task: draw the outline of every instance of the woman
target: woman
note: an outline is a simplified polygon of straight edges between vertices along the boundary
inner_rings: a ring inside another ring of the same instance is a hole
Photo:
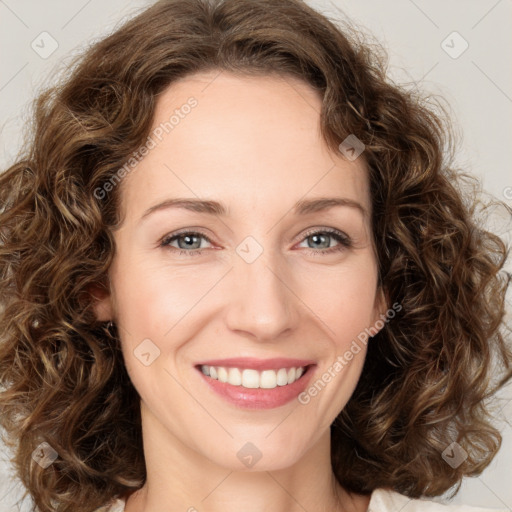
[[[500,238],[476,225],[468,200],[443,153],[449,146],[449,128],[415,96],[387,83],[381,60],[357,41],[300,1],[161,0],[87,52],[64,83],[39,97],[34,138],[29,154],[0,176],[2,301],[0,367],[2,424],[16,453],[12,462],[40,511],[270,510],[347,511],[443,510],[443,506],[419,498],[439,496],[489,466],[502,441],[484,401],[511,378],[512,351],[503,336],[506,247]]]

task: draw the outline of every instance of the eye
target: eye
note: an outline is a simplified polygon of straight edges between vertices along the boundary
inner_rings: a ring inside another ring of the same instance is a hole
[[[175,250],[179,250],[179,255],[183,254],[189,256],[199,255],[202,253],[201,248],[201,239],[206,240],[211,243],[210,239],[205,234],[200,232],[185,231],[183,232],[171,235],[164,238],[161,243],[161,247],[169,247]],[[178,247],[171,245],[176,240]]]
[[[321,230],[313,230],[306,233],[304,241],[311,240],[314,245],[307,248],[314,254],[321,254],[323,255],[341,251],[352,246],[351,239],[346,235],[340,231],[333,229],[325,229]],[[180,255],[194,256],[203,254],[201,250],[205,248],[202,244],[202,240],[206,240],[210,244],[210,239],[204,233],[193,231],[184,231],[178,233],[172,234],[163,238],[160,244],[161,247],[167,247],[174,251],[179,251]],[[339,244],[332,247],[329,239],[333,239]],[[171,245],[176,242],[178,245]]]
[[[333,229],[326,229],[322,230],[315,230],[307,232],[304,239],[306,241],[311,239],[313,246],[308,245],[308,248],[311,249],[313,254],[321,254],[323,255],[341,251],[352,246],[351,239],[346,235],[340,231]],[[339,244],[332,247],[330,244],[329,239],[333,239]]]

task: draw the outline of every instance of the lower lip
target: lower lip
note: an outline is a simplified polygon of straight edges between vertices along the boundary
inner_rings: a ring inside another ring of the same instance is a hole
[[[271,389],[259,388],[247,388],[240,386],[236,386],[205,376],[199,368],[198,370],[203,379],[209,386],[214,391],[228,402],[242,408],[253,409],[270,409],[282,406],[295,399],[307,386],[313,372],[314,365],[310,365],[302,376],[298,380],[291,384],[283,386],[277,386]]]

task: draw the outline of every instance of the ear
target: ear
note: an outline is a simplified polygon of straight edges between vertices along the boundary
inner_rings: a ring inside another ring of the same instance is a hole
[[[382,329],[385,324],[386,323],[382,321],[387,317],[387,313],[391,307],[389,306],[390,302],[388,292],[382,286],[377,289],[375,297],[374,308],[373,312],[372,325],[372,330],[376,330],[375,334]]]
[[[98,284],[94,284],[87,287],[87,293],[93,300],[93,308],[98,321],[108,321],[113,319],[114,311],[111,294],[105,287]]]

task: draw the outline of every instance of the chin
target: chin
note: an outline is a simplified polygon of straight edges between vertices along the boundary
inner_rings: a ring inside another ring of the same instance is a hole
[[[221,453],[215,452],[216,453],[204,454],[215,464],[235,472],[250,472],[275,471],[288,468],[298,463],[301,458],[304,451],[302,446],[295,446],[281,442],[279,446],[275,446],[275,442],[270,443],[262,438],[261,441],[248,441],[243,443],[235,442],[233,447],[224,449]],[[234,456],[232,457],[225,457],[230,451]]]

